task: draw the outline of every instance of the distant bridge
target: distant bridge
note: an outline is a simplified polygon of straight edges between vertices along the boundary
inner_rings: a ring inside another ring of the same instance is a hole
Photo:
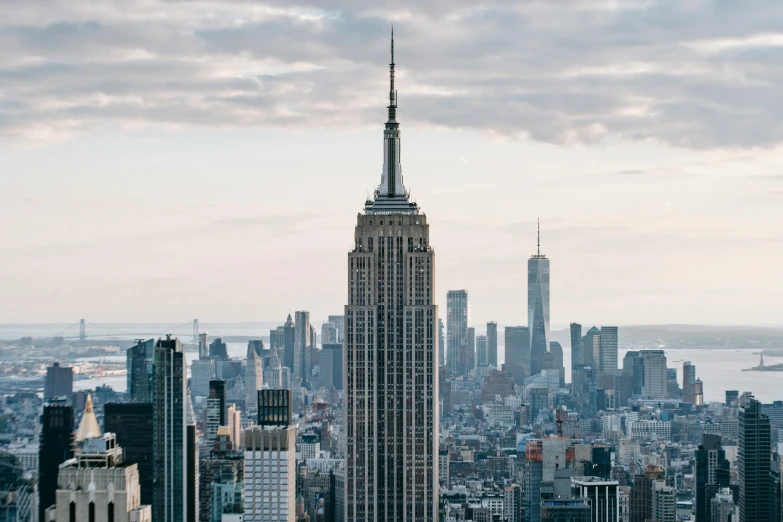
[[[192,342],[197,343],[199,331],[199,322],[197,318],[190,322],[168,326],[162,330],[153,332],[129,331],[118,330],[112,327],[95,323],[88,323],[84,318],[79,321],[70,325],[57,334],[51,337],[61,337],[65,339],[76,339],[84,341],[88,339],[87,326],[89,326],[91,333],[95,328],[100,332],[97,334],[90,334],[89,339],[102,339],[120,336],[130,337],[161,336],[168,334],[174,335],[179,334],[183,336],[188,334],[192,335]],[[213,328],[211,330],[219,335]],[[78,334],[74,331],[78,328]],[[72,335],[65,335],[72,332]]]

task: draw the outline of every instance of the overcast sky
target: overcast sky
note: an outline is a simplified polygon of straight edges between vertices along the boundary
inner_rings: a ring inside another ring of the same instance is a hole
[[[444,317],[446,290],[465,287],[470,294],[472,323],[526,324],[526,258],[536,250],[535,221],[541,219],[543,252],[552,259],[552,325],[666,323],[779,324],[783,286],[783,3],[778,0],[546,0],[538,1],[410,0],[329,0],[295,1],[5,0],[0,9],[0,322],[149,321],[236,321],[284,319],[289,310],[310,309],[315,322],[344,309],[347,263],[357,213],[381,176],[390,28],[394,24],[405,183],[428,216],[435,253],[438,300]]]

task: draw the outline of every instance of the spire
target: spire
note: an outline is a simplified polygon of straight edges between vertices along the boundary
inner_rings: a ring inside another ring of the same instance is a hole
[[[537,218],[537,254],[540,258],[540,218]]]
[[[390,121],[396,120],[396,92],[394,82],[395,65],[394,60],[394,42],[393,27],[392,25],[391,34],[391,50],[390,77],[390,84],[388,113],[388,117]]]
[[[81,442],[87,439],[98,438],[102,436],[93,408],[91,396],[88,394],[83,415],[78,428],[75,441]]]

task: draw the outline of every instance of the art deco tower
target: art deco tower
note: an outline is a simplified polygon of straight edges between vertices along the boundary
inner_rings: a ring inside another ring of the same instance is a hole
[[[393,37],[390,68],[390,101],[384,133],[384,166],[380,185],[357,218],[354,249],[348,254],[348,304],[345,310],[346,333],[344,366],[346,383],[345,425],[347,432],[345,498],[346,520],[351,521],[435,521],[438,516],[438,361],[437,308],[434,303],[434,254],[429,244],[429,230],[426,218],[404,189],[400,159],[400,134],[394,85]]]

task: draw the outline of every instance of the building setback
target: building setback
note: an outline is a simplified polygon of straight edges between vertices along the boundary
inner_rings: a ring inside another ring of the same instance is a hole
[[[145,505],[152,505],[153,498],[153,403],[109,403],[104,406],[104,431],[108,433],[115,433],[117,444],[123,448],[124,452],[123,462],[127,464],[135,464],[138,469],[141,503]]]

